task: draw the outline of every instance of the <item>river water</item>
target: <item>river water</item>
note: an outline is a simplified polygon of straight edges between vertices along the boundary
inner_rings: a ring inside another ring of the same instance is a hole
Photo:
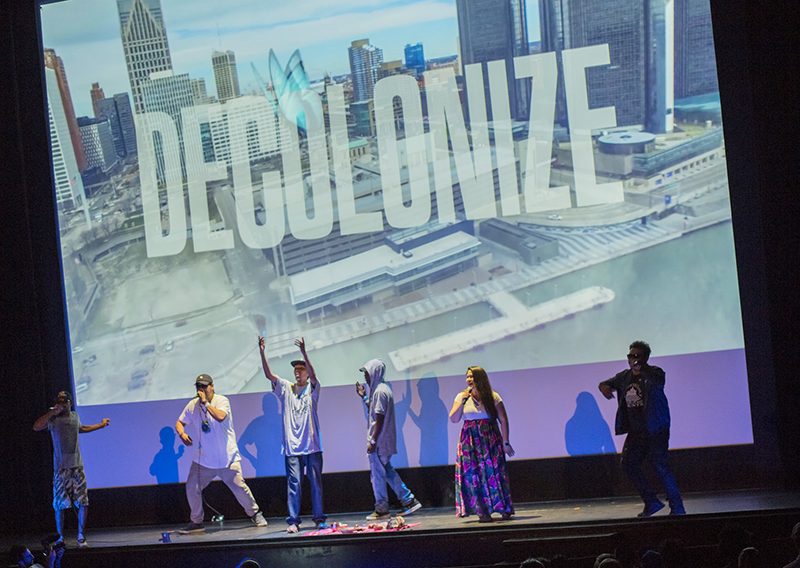
[[[468,365],[479,365],[491,371],[548,367],[624,359],[630,342],[638,338],[650,342],[654,356],[660,356],[743,348],[743,339],[738,285],[731,224],[727,222],[690,233],[682,237],[558,277],[515,292],[517,299],[530,306],[592,286],[604,286],[616,292],[615,300],[599,307],[466,353],[460,353],[402,374],[396,373],[389,362],[390,351],[448,333],[458,328],[473,326],[500,316],[485,302],[358,339],[310,352],[312,362],[327,386],[350,384],[362,378],[357,369],[368,359],[379,357],[387,362],[387,379],[416,378],[432,374],[440,377],[462,375]],[[291,374],[290,357],[270,361],[275,372],[288,378]],[[267,380],[259,373],[243,392],[268,391]]]

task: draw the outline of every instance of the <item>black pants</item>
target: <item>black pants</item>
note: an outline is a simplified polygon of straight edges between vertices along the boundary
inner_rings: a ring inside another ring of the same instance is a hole
[[[680,511],[683,507],[681,496],[673,473],[669,463],[668,449],[669,445],[669,429],[667,428],[655,434],[641,433],[628,433],[623,447],[621,464],[624,471],[639,492],[646,505],[650,505],[659,501],[644,473],[642,467],[645,460],[651,461],[666,493],[671,509]]]

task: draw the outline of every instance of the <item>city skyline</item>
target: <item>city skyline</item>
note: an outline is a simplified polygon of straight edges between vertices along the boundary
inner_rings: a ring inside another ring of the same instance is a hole
[[[404,46],[423,42],[427,59],[456,55],[458,31],[455,2],[431,0],[383,3],[372,0],[353,2],[318,0],[307,6],[304,12],[314,17],[298,18],[288,6],[262,5],[243,0],[226,3],[226,13],[218,14],[218,5],[209,1],[192,2],[190,11],[186,0],[162,0],[162,9],[169,42],[173,68],[177,74],[188,73],[192,79],[203,78],[210,89],[214,82],[212,52],[230,50],[236,53],[242,93],[258,89],[248,63],[252,62],[260,69],[267,69],[269,48],[273,48],[280,60],[286,60],[295,49],[300,49],[310,78],[321,79],[326,71],[335,76],[349,73],[347,48],[352,41],[369,37],[371,42],[383,50],[385,61],[404,60]],[[91,116],[90,86],[97,81],[107,93],[131,92],[123,51],[116,3],[105,0],[73,0],[42,6],[42,32],[44,47],[56,49],[63,58],[73,87],[77,115]],[[538,39],[538,3],[528,2],[529,41]]]

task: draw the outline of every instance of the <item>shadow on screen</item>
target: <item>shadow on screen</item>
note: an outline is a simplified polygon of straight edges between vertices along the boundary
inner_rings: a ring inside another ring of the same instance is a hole
[[[278,402],[272,392],[267,392],[262,398],[262,408],[263,414],[253,419],[247,426],[237,442],[241,456],[247,459],[255,469],[257,477],[284,475],[285,471],[284,461],[281,457],[281,448],[282,418],[278,411]],[[249,450],[247,446],[254,446],[254,454]]]
[[[408,413],[413,422],[420,430],[420,447],[419,462],[420,466],[440,465],[448,463],[448,410],[444,402],[440,399],[438,376],[429,374],[422,377],[417,383],[417,390],[421,402],[419,415],[415,415],[409,407]]]
[[[178,460],[183,456],[185,449],[184,445],[180,441],[177,451],[175,450],[176,434],[175,430],[171,427],[165,426],[159,432],[161,448],[154,457],[153,461],[149,468],[150,475],[156,478],[157,484],[174,483],[179,482]]]
[[[564,434],[567,453],[571,456],[585,456],[579,460],[568,460],[566,468],[567,490],[568,497],[590,497],[609,494],[613,489],[616,469],[612,461],[605,458],[602,454],[616,454],[616,449],[610,427],[603,417],[594,396],[590,392],[583,391],[576,397],[576,407],[573,416],[567,421]]]
[[[410,381],[407,377],[405,381],[405,391],[399,401],[397,398],[397,393],[395,393],[395,411],[396,433],[396,444],[397,454],[392,457],[392,465],[396,468],[405,468],[409,466],[408,457],[408,451],[406,447],[403,431],[403,427],[407,417],[410,413],[410,407],[412,399],[412,393]],[[393,384],[395,385],[399,384],[399,381]]]

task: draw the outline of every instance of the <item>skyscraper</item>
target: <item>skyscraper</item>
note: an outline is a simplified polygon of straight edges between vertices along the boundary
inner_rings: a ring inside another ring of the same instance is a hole
[[[98,168],[105,172],[109,170],[117,161],[117,154],[115,150],[111,129],[108,120],[101,118],[78,117],[78,122],[88,163],[90,168]]]
[[[177,133],[178,148],[169,148],[165,147],[156,149],[157,162],[160,168],[161,160],[158,153],[162,151],[174,152],[181,157],[182,171],[185,177],[186,171],[185,158],[183,148],[183,133],[181,113],[182,108],[194,107],[190,82],[188,74],[174,75],[171,70],[151,74],[148,80],[141,82],[141,89],[143,100],[143,112],[164,112],[172,118],[176,127]],[[159,169],[157,174],[159,179],[162,179],[162,173]]]
[[[190,83],[194,104],[197,106],[212,103],[211,99],[208,95],[204,78],[191,78]]]
[[[675,97],[679,99],[697,95],[712,93],[719,90],[717,76],[710,7],[709,0],[675,0]]]
[[[378,79],[378,71],[383,61],[383,53],[381,49],[369,44],[368,38],[352,42],[348,50],[354,94],[354,102],[366,101],[373,98],[374,86]]]
[[[151,73],[171,70],[172,66],[167,36],[162,14],[160,0],[117,0],[117,4],[120,21],[120,30],[133,100],[134,111],[138,114],[144,111],[144,107],[141,83],[149,78]]]
[[[114,95],[115,106],[118,116],[127,155],[133,155],[137,154],[137,146],[135,126],[131,107],[130,98],[128,93],[119,93]]]
[[[124,138],[114,98],[103,98],[96,101],[95,106],[95,117],[107,121],[114,145],[116,156],[125,157],[126,153]],[[88,155],[90,149],[86,148],[87,158],[91,166],[91,159]],[[82,137],[85,144],[86,136],[82,131]],[[79,120],[79,126],[83,127],[80,118]]]
[[[87,163],[82,144],[80,133],[75,114],[65,70],[62,59],[51,49],[44,49],[44,63],[46,67],[54,71],[56,81],[59,92],[59,99],[62,106],[71,141],[71,145],[79,172],[84,172],[87,168]]]
[[[104,93],[102,89],[99,85],[99,83],[92,83],[92,87],[90,93],[92,104],[94,116],[98,118],[98,101],[103,100],[104,98]]]
[[[212,61],[218,100],[222,103],[240,96],[239,85],[234,52],[229,50],[222,52],[214,51],[212,54]]]
[[[424,72],[426,68],[426,63],[424,55],[423,43],[418,43],[414,45],[407,44],[404,49],[405,65],[408,69],[413,69],[417,75],[418,75]]]
[[[456,0],[462,68],[471,64],[482,64],[498,60],[505,61],[511,117],[519,120],[527,119],[529,112],[530,79],[514,80],[513,58],[528,55],[527,23],[525,0]],[[485,65],[483,71],[487,115],[491,118],[491,111],[488,75]]]
[[[609,49],[610,65],[586,68],[589,108],[615,106],[617,126],[641,127],[650,132],[662,133],[671,129],[673,86],[673,36],[669,33],[673,25],[673,0],[540,0],[541,52],[556,51],[559,67],[559,77],[563,77],[560,54],[562,50],[607,44]],[[563,83],[559,79],[559,93],[557,99],[557,120],[565,112]]]
[[[81,204],[84,197],[84,190],[81,176],[76,161],[76,155],[72,146],[72,140],[64,105],[61,99],[61,91],[56,71],[47,65],[45,72],[50,132],[50,139],[56,202],[59,207],[70,209]],[[88,212],[86,212],[87,224],[90,225]]]

